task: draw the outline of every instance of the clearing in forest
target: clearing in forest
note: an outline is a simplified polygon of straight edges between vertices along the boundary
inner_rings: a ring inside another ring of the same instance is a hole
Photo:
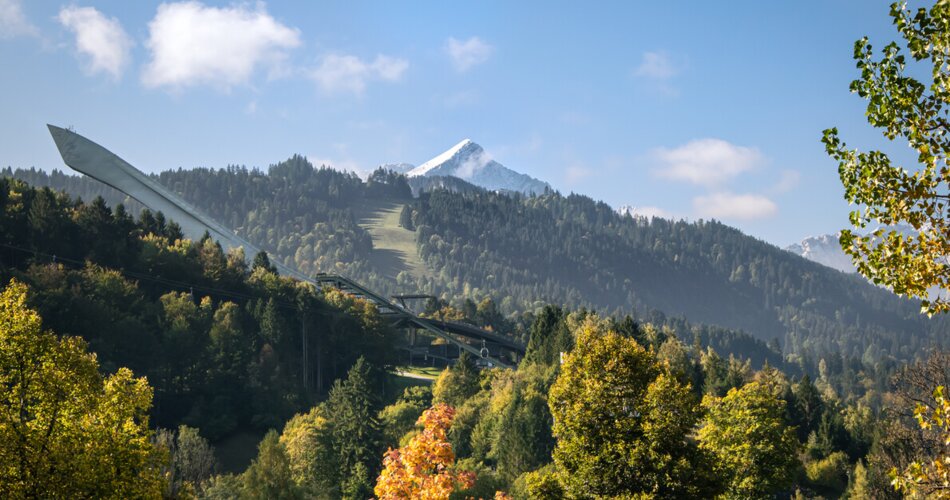
[[[372,238],[374,248],[370,258],[371,263],[387,277],[394,280],[400,272],[406,271],[416,279],[426,275],[425,265],[418,253],[415,237],[416,233],[399,226],[399,218],[406,200],[382,199],[362,199],[360,205],[353,208],[359,224],[369,232]]]

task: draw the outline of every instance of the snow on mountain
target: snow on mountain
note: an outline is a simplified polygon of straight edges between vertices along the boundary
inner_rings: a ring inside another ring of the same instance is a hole
[[[856,270],[852,263],[851,258],[842,250],[838,241],[838,234],[826,234],[818,236],[808,237],[797,244],[794,244],[784,249],[790,252],[832,268],[847,273],[855,273]]]
[[[481,156],[485,154],[483,150],[469,139],[466,138],[451,148],[433,158],[408,172],[407,176],[412,177],[426,175],[435,169],[438,169],[457,156],[462,156],[464,160],[474,155]],[[476,151],[469,146],[473,144],[480,151]],[[463,149],[467,150],[464,154],[460,155]]]
[[[386,170],[390,170],[402,174],[406,174],[415,168],[415,165],[408,163],[390,163],[379,166]]]
[[[805,238],[801,243],[790,245],[786,250],[813,261],[846,273],[856,273],[856,270],[849,256],[840,248],[837,234],[827,234],[823,235]],[[931,301],[939,296],[949,296],[950,292],[943,291],[935,286],[927,290]],[[907,236],[916,234],[910,226],[896,226],[895,229]]]
[[[453,176],[489,190],[540,194],[551,187],[547,183],[510,169],[497,162],[479,145],[467,138],[449,149],[406,173],[408,177],[431,176]]]

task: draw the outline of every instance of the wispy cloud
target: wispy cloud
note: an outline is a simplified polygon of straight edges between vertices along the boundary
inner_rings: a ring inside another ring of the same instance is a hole
[[[654,217],[663,218],[673,218],[672,214],[666,210],[656,206],[634,206],[626,205],[621,207],[618,211],[621,215],[630,215],[634,217],[643,217],[649,219]]]
[[[797,187],[800,182],[801,175],[799,171],[793,170],[784,170],[780,173],[780,177],[778,181],[774,186],[771,191],[776,194],[781,194],[792,190]]]
[[[672,81],[682,70],[682,66],[674,62],[670,55],[664,51],[649,51],[643,53],[640,64],[633,71],[634,76],[649,83],[653,89],[658,91],[663,94],[671,97],[678,95],[678,90],[673,86]]]
[[[81,7],[71,6],[62,8],[58,15],[59,22],[74,34],[77,51],[87,59],[86,70],[91,74],[102,72],[110,74],[115,80],[119,79],[130,60],[130,52],[134,42],[125,31],[118,19],[107,17],[96,9],[92,7]]]
[[[706,194],[694,197],[692,201],[694,214],[699,217],[739,220],[749,220],[771,217],[777,213],[777,206],[767,195],[755,193],[734,193],[727,187],[742,174],[756,170],[767,164],[766,158],[755,148],[736,145],[720,139],[705,138],[691,141],[679,147],[655,149],[651,155],[657,167],[653,170],[654,176],[704,187]],[[773,194],[778,193],[777,189],[791,189],[798,181],[797,171],[784,171],[776,187],[767,191]]]
[[[679,71],[674,65],[670,59],[669,55],[664,52],[645,52],[642,57],[642,61],[633,73],[637,76],[658,80],[667,80],[676,75]]]
[[[409,66],[408,60],[383,55],[379,55],[372,61],[365,61],[353,55],[330,54],[323,57],[319,66],[309,72],[309,76],[323,90],[328,93],[345,92],[356,94],[362,94],[365,90],[368,81],[375,80],[394,82],[400,80]]]
[[[365,180],[371,172],[363,167],[355,161],[347,157],[341,158],[333,158],[316,155],[307,155],[308,161],[317,168],[323,166],[344,172],[350,172],[354,173]]]
[[[20,36],[34,36],[38,35],[39,31],[33,24],[29,22],[24,13],[22,8],[22,4],[20,0],[0,0],[0,39],[8,39]]]
[[[175,89],[200,85],[206,85],[225,90],[237,85],[246,84],[259,67],[268,67],[272,75],[282,72],[289,50],[301,45],[300,32],[277,21],[267,13],[262,2],[254,8],[242,4],[222,8],[208,7],[197,1],[161,4],[149,26],[149,37],[146,45],[152,55],[142,74],[142,83],[148,87],[165,87]]]
[[[465,180],[470,180],[474,175],[480,171],[493,160],[492,155],[483,150],[479,153],[468,157],[456,170],[455,176]]]
[[[574,185],[583,180],[593,175],[594,171],[586,166],[580,165],[571,165],[566,168],[564,172],[565,181],[566,181],[568,185]]]
[[[464,41],[459,40],[453,37],[448,38],[445,44],[445,51],[451,59],[453,65],[458,72],[462,73],[467,71],[477,65],[485,62],[490,58],[495,48],[478,37],[474,36]]]
[[[748,220],[771,217],[777,213],[777,207],[775,203],[765,196],[756,194],[735,194],[728,192],[718,192],[707,195],[699,196],[693,199],[693,209],[701,217]]]
[[[719,139],[699,139],[687,143],[679,147],[670,149],[660,148],[654,150],[652,156],[659,165],[653,173],[660,177],[707,186],[714,186],[732,178],[739,174],[753,169],[764,162],[764,158],[757,149],[735,145]]]

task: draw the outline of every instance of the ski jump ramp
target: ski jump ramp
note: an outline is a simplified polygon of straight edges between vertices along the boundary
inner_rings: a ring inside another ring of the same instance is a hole
[[[134,198],[153,211],[161,211],[167,218],[179,224],[185,236],[195,241],[199,240],[206,231],[226,249],[243,247],[246,258],[252,258],[260,249],[187,202],[176,194],[102,146],[70,130],[48,124],[49,130],[65,164],[75,170],[100,181]],[[383,316],[392,318],[394,326],[421,329],[443,338],[462,349],[489,360],[499,366],[511,367],[511,363],[502,361],[493,355],[501,349],[523,356],[525,347],[507,337],[462,323],[441,322],[417,316],[409,310],[345,277],[333,275],[319,275],[314,279],[274,258],[272,262],[282,274],[310,283],[318,287],[331,285],[373,302]],[[461,341],[458,337],[481,342],[480,346]]]

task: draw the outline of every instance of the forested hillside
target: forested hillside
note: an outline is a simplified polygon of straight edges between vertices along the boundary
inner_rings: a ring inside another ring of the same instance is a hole
[[[165,171],[156,178],[282,261],[307,273],[336,272],[347,274],[383,292],[425,292],[435,294],[462,310],[466,299],[478,303],[489,297],[501,315],[516,320],[548,303],[587,308],[610,314],[630,314],[662,324],[680,316],[694,323],[744,331],[782,351],[808,372],[815,373],[822,358],[834,371],[853,361],[867,365],[913,358],[929,345],[944,345],[947,319],[920,316],[918,306],[861,280],[802,259],[715,221],[686,222],[621,216],[604,204],[579,195],[564,196],[556,193],[533,197],[488,192],[478,189],[430,189],[414,199],[405,177],[378,170],[365,183],[356,176],[310,165],[303,157],[295,157],[262,171],[242,167]],[[358,216],[370,200],[406,205],[401,224],[416,233],[418,267],[403,270],[377,267],[387,259],[375,258],[373,238]],[[53,175],[48,183],[81,196],[94,193],[95,181],[80,182]],[[762,344],[739,354],[765,360],[767,351]],[[42,183],[36,173],[5,172]]]
[[[832,352],[873,362],[889,355],[906,360],[933,343],[945,343],[946,318],[929,319],[919,313],[919,306],[860,280],[808,261],[714,221],[687,222],[619,216],[607,205],[579,195],[523,198],[489,193],[461,194],[434,191],[415,201],[413,218],[422,255],[430,267],[441,270],[448,286],[464,293],[464,286],[480,289],[504,289],[517,309],[539,299],[614,311],[629,308],[653,308],[701,322],[742,329],[761,339],[781,341],[787,353],[817,358]]]
[[[85,339],[107,373],[125,366],[146,377],[155,388],[154,417],[156,424],[173,428],[181,423],[201,428],[205,435],[215,440],[239,429],[267,429],[281,424],[294,413],[308,407],[361,356],[382,367],[394,362],[396,334],[386,327],[370,304],[332,290],[319,292],[311,286],[278,276],[262,253],[249,268],[241,251],[226,252],[213,240],[186,241],[176,224],[146,210],[135,220],[121,205],[111,210],[100,197],[84,204],[47,189],[34,189],[23,183],[0,178],[0,282],[15,278],[31,287],[30,304],[42,315],[44,328]]]

